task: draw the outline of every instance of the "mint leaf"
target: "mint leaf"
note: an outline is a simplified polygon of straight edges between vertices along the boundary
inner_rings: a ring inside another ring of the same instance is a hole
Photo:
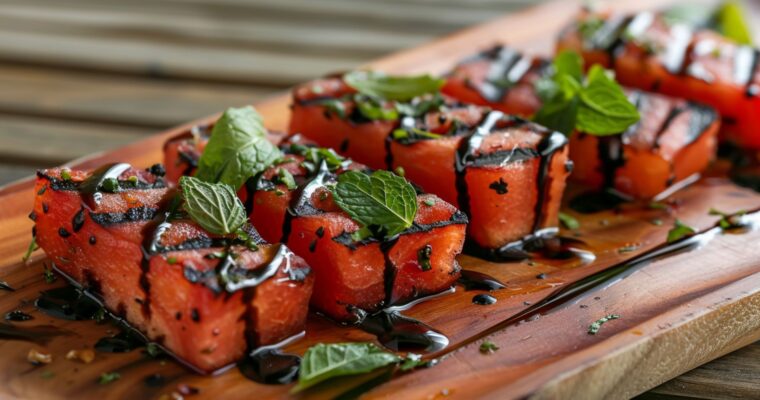
[[[583,59],[577,52],[566,50],[558,54],[553,61],[554,72],[555,76],[561,76],[566,75],[574,78],[577,82],[581,82],[583,79]]]
[[[350,343],[324,344],[320,343],[309,348],[306,352],[300,367],[298,384],[291,390],[291,393],[297,393],[331,378],[366,373],[381,367],[399,362],[400,358],[394,354],[385,351],[370,343]]]
[[[579,54],[573,51],[567,50],[559,53],[552,63],[551,72],[548,76],[544,76],[537,80],[535,84],[535,90],[541,100],[545,103],[552,100],[566,102],[575,96],[580,89],[583,78],[583,60]],[[561,96],[556,100],[555,96]]]
[[[588,73],[588,83],[580,92],[581,102],[579,106],[576,125],[578,130],[600,136],[607,135],[619,134],[640,120],[640,116],[635,106],[630,102],[620,86],[614,80],[610,78],[602,67],[595,64]]]
[[[430,75],[406,76],[392,76],[372,71],[355,71],[347,73],[343,77],[345,83],[355,89],[361,94],[386,100],[408,101],[421,95],[437,93],[446,81],[443,79],[435,78]]]
[[[544,95],[550,96],[544,103],[543,107],[534,115],[534,120],[540,124],[568,135],[575,129],[576,125],[578,108],[580,101],[578,97],[578,93],[581,89],[581,85],[577,79],[570,74],[574,73],[571,70],[568,74],[556,75],[550,80],[552,84],[551,89],[551,94],[548,93]],[[554,67],[558,70],[570,70],[565,67]]]
[[[333,191],[334,200],[339,207],[348,213],[350,217],[363,226],[369,228],[374,227],[385,233],[387,238],[398,234],[411,226],[417,211],[416,191],[407,180],[388,171],[375,171],[370,175],[356,171],[348,171],[338,176],[338,182]]]
[[[681,239],[695,234],[697,232],[693,228],[687,225],[683,224],[680,220],[676,220],[673,228],[669,230],[667,237],[667,242],[669,243],[677,241]]]
[[[247,220],[244,207],[231,186],[223,183],[208,183],[193,177],[182,176],[179,183],[182,193],[182,197],[185,201],[184,208],[193,220],[209,232],[220,235],[227,235],[237,232]]]
[[[572,51],[566,51],[559,54],[553,63],[553,75],[538,80],[534,88],[544,104],[532,118],[535,122],[568,135],[576,129],[594,135],[608,135],[622,133],[631,125],[637,122],[640,117],[637,109],[627,98],[621,87],[609,77],[603,68],[597,65],[593,66],[584,82],[582,71],[583,67],[582,57]]]
[[[716,22],[716,29],[728,38],[740,44],[751,45],[753,41],[749,27],[744,17],[745,13],[739,1],[724,1],[716,11],[714,19]]]
[[[536,114],[533,119],[539,124],[567,135],[572,133],[576,126],[578,110],[580,101],[576,95],[568,100],[561,97],[557,97],[545,103],[541,109]]]
[[[266,139],[266,130],[263,125],[260,116],[251,106],[239,108],[231,108],[226,111],[215,124],[210,138],[200,159],[198,170],[195,176],[199,179],[208,182],[220,182],[229,185],[236,191],[249,178],[263,171],[281,156],[280,150]]]

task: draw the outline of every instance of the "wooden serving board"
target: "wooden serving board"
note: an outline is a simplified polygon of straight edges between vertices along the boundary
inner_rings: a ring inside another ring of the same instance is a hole
[[[492,293],[499,301],[491,306],[475,306],[470,299],[479,292],[458,287],[454,293],[415,306],[404,313],[428,324],[450,337],[449,348],[427,356],[441,358],[437,366],[397,376],[365,393],[366,397],[436,398],[441,397],[561,397],[608,398],[632,396],[730,351],[760,339],[760,231],[754,230],[734,235],[715,234],[698,249],[663,257],[635,267],[550,309],[528,315],[518,323],[514,318],[559,290],[644,253],[662,244],[676,217],[701,231],[713,226],[718,218],[707,214],[712,206],[727,212],[760,209],[760,195],[732,184],[716,170],[710,176],[670,197],[668,209],[653,209],[644,204],[626,204],[620,211],[577,216],[582,226],[577,232],[561,232],[584,242],[597,258],[592,262],[546,260],[495,264],[463,255],[459,260],[464,268],[485,272],[507,283],[507,288]],[[0,188],[0,278],[17,290],[0,292],[0,313],[20,309],[34,316],[32,321],[12,323],[41,334],[33,340],[0,340],[0,375],[5,383],[0,389],[0,397],[36,398],[157,398],[178,391],[178,385],[189,385],[200,390],[190,398],[287,397],[290,387],[255,384],[234,369],[215,377],[198,376],[170,359],[152,359],[139,350],[123,354],[97,353],[94,363],[85,364],[63,359],[68,350],[92,347],[99,338],[119,331],[112,324],[54,319],[35,309],[32,303],[40,291],[65,284],[61,280],[50,285],[43,280],[44,253],[38,252],[26,266],[19,261],[30,239],[31,222],[27,217],[34,197],[30,180]],[[556,1],[372,63],[371,67],[391,72],[443,72],[462,57],[502,40],[527,50],[549,52],[554,33],[577,11],[578,3]],[[196,123],[210,122],[215,116],[171,130],[113,152],[97,155],[71,163],[78,168],[91,168],[106,162],[123,161],[144,167],[161,160],[162,142]],[[371,336],[356,328],[340,326],[316,315],[309,318],[306,337],[283,350],[300,354],[313,343],[373,340]],[[287,94],[256,105],[270,128],[283,130],[289,117]],[[342,379],[299,396],[333,398],[374,376]],[[53,354],[54,362],[37,368],[25,360],[31,347]],[[664,4],[660,0],[617,1],[614,6],[632,10]],[[606,323],[596,336],[586,333],[590,323],[612,312],[622,318]],[[480,340],[486,336],[501,349],[489,355],[479,353]],[[118,372],[122,379],[104,386],[96,382],[103,372]],[[572,187],[565,198],[572,198],[579,190]],[[156,374],[162,376],[149,384],[145,379]]]

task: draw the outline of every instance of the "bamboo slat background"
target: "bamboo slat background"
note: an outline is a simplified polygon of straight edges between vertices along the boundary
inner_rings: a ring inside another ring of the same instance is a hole
[[[249,104],[299,82],[330,72],[352,68],[390,52],[414,46],[541,0],[243,0],[65,0],[1,0],[0,5],[0,185],[30,175],[34,169],[57,165],[87,154],[124,145],[159,130],[236,105]],[[760,344],[756,343],[683,375],[640,397],[649,399],[680,398],[760,398]],[[760,15],[760,1],[751,1],[747,5]],[[553,35],[558,27],[547,27],[547,35]]]

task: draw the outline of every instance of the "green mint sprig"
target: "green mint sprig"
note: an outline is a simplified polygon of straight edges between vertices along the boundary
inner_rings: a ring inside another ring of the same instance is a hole
[[[252,106],[238,108],[230,108],[223,114],[215,124],[210,138],[199,161],[199,166],[195,176],[200,180],[214,183],[219,182],[229,185],[235,190],[239,189],[248,179],[263,171],[271,165],[282,156],[278,148],[267,140],[265,129],[260,116]]]
[[[620,134],[640,120],[640,116],[636,108],[628,99],[619,84],[600,66],[593,65],[584,80],[582,72],[583,60],[576,52],[566,51],[557,56],[553,64],[554,73],[550,77],[539,80],[536,84],[536,89],[544,103],[533,119],[538,123],[568,135],[577,130],[594,135],[601,136]]]
[[[406,102],[423,95],[437,93],[446,81],[444,79],[436,78],[428,74],[412,76],[396,76],[388,75],[375,71],[353,71],[344,75],[343,79],[346,84],[355,89],[360,93],[364,95],[385,100]]]

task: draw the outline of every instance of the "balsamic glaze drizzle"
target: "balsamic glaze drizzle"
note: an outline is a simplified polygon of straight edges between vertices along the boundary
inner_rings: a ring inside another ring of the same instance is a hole
[[[364,310],[355,309],[353,310],[359,321],[357,326],[369,333],[376,335],[378,341],[385,347],[394,351],[415,350],[431,353],[439,351],[447,347],[449,343],[448,338],[427,325],[415,319],[403,315],[396,311],[390,311],[382,310],[373,314],[367,314]]]
[[[474,153],[479,149],[484,138],[493,130],[495,126],[505,115],[499,111],[492,111],[486,115],[482,121],[472,132],[469,137],[466,137],[461,140],[455,159],[455,183],[457,191],[457,197],[459,209],[467,215],[470,215],[470,204],[469,191],[466,179],[467,166],[474,157]]]
[[[466,84],[479,93],[486,101],[497,103],[502,101],[513,86],[518,85],[529,72],[534,71],[540,75],[544,75],[550,64],[547,60],[539,59],[532,59],[510,48],[501,45],[497,45],[463,61],[459,65],[486,60],[490,65],[484,81],[479,85],[475,85],[467,80]]]

